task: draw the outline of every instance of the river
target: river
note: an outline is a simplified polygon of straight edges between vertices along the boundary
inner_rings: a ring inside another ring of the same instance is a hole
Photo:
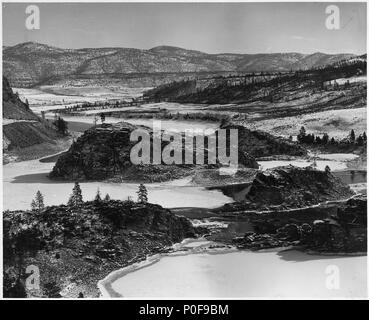
[[[43,163],[38,160],[32,160],[7,164],[3,166],[3,205],[4,209],[15,210],[25,210],[30,209],[30,203],[39,189],[44,196],[45,205],[58,205],[67,202],[73,187],[73,182],[55,181],[48,179],[47,175],[55,164],[52,162]],[[224,195],[221,191],[213,190],[207,190],[206,188],[191,186],[188,179],[182,179],[169,182],[145,184],[148,190],[148,201],[168,208],[181,207],[187,207],[190,203],[192,207],[214,208],[234,200]],[[137,198],[138,183],[119,183],[97,182],[80,182],[84,200],[93,200],[96,194],[98,187],[103,197],[107,192],[112,199],[126,200],[129,195],[133,199]]]
[[[154,256],[143,262],[117,271],[111,274],[98,284],[105,297],[120,297],[118,296],[141,298],[175,297],[232,298],[261,297],[265,298],[292,297],[328,298],[339,297],[366,297],[367,291],[366,268],[366,256],[332,256],[312,255],[296,251],[278,251],[260,252],[224,250],[189,254],[183,253],[178,253],[161,256]],[[333,281],[333,273],[338,276]]]

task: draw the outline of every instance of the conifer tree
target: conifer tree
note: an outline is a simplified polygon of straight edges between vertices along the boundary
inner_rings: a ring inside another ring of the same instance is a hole
[[[355,141],[355,133],[353,129],[352,129],[350,133],[350,140],[353,144]]]
[[[141,203],[147,203],[148,199],[148,193],[146,188],[142,183],[141,185],[140,183],[139,188],[137,192],[138,196],[138,202]]]
[[[97,191],[94,201],[97,202],[101,202],[102,201],[100,191],[98,187]]]
[[[75,184],[68,202],[68,205],[74,207],[79,207],[83,204],[83,200],[82,193],[80,186],[78,182],[75,182]]]
[[[35,199],[32,200],[31,205],[31,209],[34,211],[39,211],[43,209],[44,209],[44,198],[40,191],[38,190],[36,194]]]

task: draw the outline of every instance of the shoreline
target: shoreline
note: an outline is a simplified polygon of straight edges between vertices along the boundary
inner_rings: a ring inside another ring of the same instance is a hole
[[[99,298],[107,299],[116,298],[125,298],[124,296],[118,293],[112,288],[112,284],[119,279],[129,274],[151,266],[159,262],[162,258],[169,257],[183,256],[201,254],[217,255],[218,254],[227,254],[237,252],[262,253],[273,252],[296,251],[303,254],[309,255],[339,257],[352,257],[367,256],[367,252],[354,252],[350,253],[340,252],[322,252],[311,250],[304,250],[303,248],[291,246],[287,247],[281,247],[257,250],[254,251],[249,249],[239,249],[233,246],[212,241],[209,241],[210,245],[221,246],[225,246],[216,248],[206,247],[206,245],[190,248],[190,250],[184,250],[186,243],[189,243],[204,240],[208,241],[204,237],[195,239],[191,238],[185,239],[181,242],[173,245],[169,248],[179,247],[176,251],[155,254],[147,257],[145,260],[135,262],[125,267],[116,270],[110,273],[104,278],[98,281],[97,286],[100,293]]]
[[[240,251],[234,247],[226,247],[229,245],[221,245],[225,248],[219,248],[207,249],[202,249],[203,246],[193,247],[195,248],[189,248],[189,250],[184,250],[187,243],[195,242],[203,240],[209,241],[204,238],[187,238],[181,242],[172,245],[169,249],[174,249],[175,251],[170,252],[160,253],[148,256],[145,260],[135,262],[127,266],[116,270],[110,273],[104,278],[98,281],[97,286],[100,292],[99,298],[121,298],[125,297],[115,292],[112,288],[112,283],[118,279],[128,274],[142,269],[150,266],[160,261],[163,257],[178,256],[186,256],[192,254],[199,254],[203,253],[210,254],[219,254],[230,253]],[[215,245],[220,245],[215,242],[211,242]]]

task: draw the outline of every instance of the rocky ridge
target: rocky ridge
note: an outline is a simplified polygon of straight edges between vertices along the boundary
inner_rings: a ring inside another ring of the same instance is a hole
[[[196,236],[196,232],[187,218],[173,215],[169,210],[153,204],[141,204],[130,201],[112,201],[104,201],[86,202],[79,207],[75,207],[62,205],[49,207],[37,212],[21,211],[4,212],[4,297],[21,297],[26,295],[30,297],[77,297],[81,294],[85,297],[97,297],[99,293],[96,283],[112,271],[138,261],[143,260],[149,255],[166,251],[171,244],[179,242],[185,238]],[[37,265],[40,271],[40,289],[27,290],[24,285],[27,275],[25,269],[27,265]]]

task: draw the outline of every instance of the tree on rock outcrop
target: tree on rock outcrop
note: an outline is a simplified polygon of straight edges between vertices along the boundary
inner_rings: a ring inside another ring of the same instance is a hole
[[[326,164],[325,171],[326,173],[330,173],[331,171],[330,167],[327,165]]]
[[[138,197],[138,202],[141,203],[147,203],[148,199],[148,193],[146,187],[142,184],[139,185],[139,190],[137,191]]]
[[[74,207],[79,207],[83,204],[83,200],[82,193],[80,186],[78,182],[75,182],[74,189],[73,187],[72,193],[68,201],[68,205]]]
[[[31,203],[31,207],[32,211],[39,211],[43,209],[44,209],[44,200],[43,196],[39,190],[38,190],[36,194],[35,199],[33,199]]]
[[[105,196],[104,201],[110,201],[110,199],[111,199],[109,194],[107,193]]]

